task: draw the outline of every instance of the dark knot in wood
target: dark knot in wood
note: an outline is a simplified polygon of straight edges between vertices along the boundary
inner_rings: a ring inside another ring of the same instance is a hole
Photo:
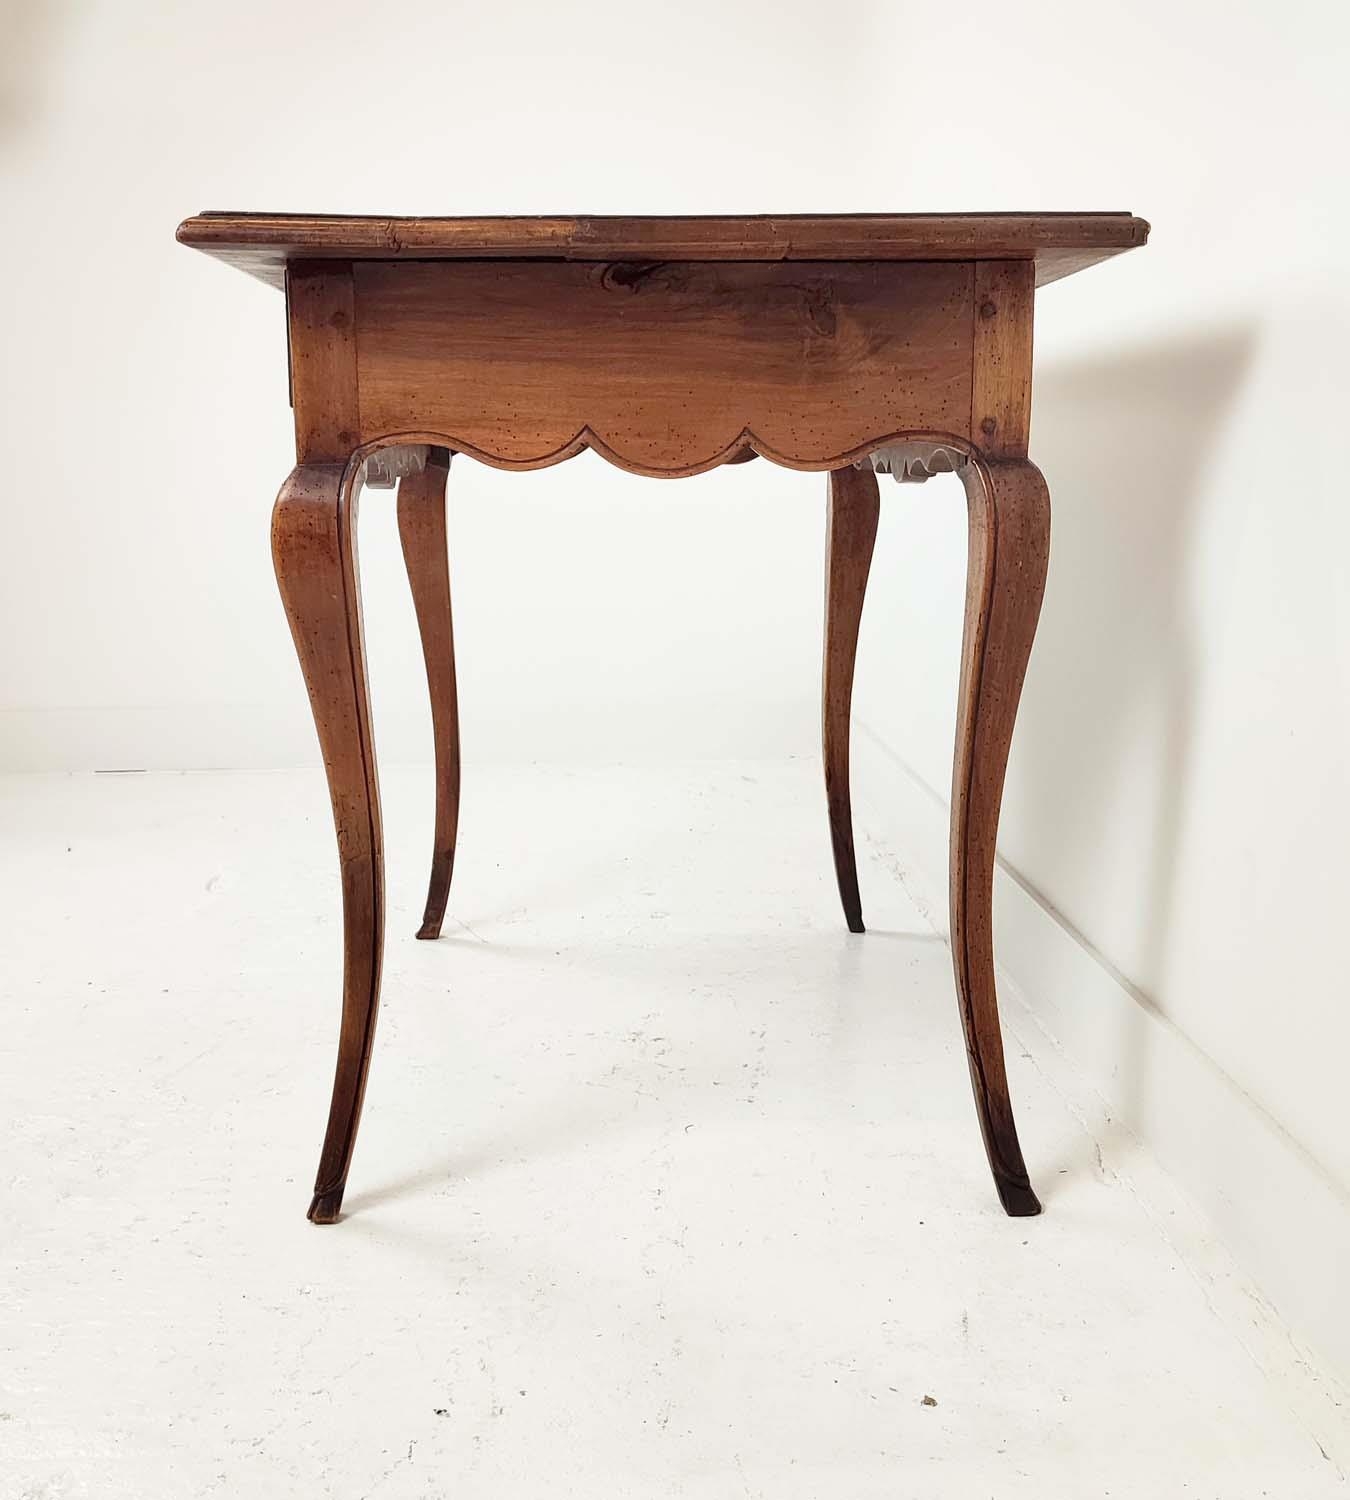
[[[804,288],[804,306],[806,319],[813,331],[827,338],[833,338],[837,331],[837,318],[832,287],[827,283],[815,283]]]
[[[615,262],[606,265],[601,276],[601,285],[607,289],[621,289],[635,293],[666,267],[666,262]]]

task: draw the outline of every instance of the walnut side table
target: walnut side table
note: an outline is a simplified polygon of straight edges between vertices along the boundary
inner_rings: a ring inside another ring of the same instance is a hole
[[[1028,454],[1035,288],[1147,241],[1148,224],[1125,213],[634,218],[396,218],[208,213],[184,221],[177,238],[285,290],[297,461],[276,502],[271,533],[275,567],[316,721],[336,824],[344,907],[344,977],[340,1042],[330,1114],[309,1217],[320,1224],[338,1218],[356,1136],[377,1015],[384,930],[382,829],[363,640],[355,522],[360,487],[398,484],[397,515],[431,687],[437,771],[436,839],[421,939],[438,937],[452,875],[459,799],[458,727],[445,516],[447,469],[455,452],[507,470],[546,467],[589,447],[632,473],[675,478],[754,458],[829,474],[823,705],[825,783],[835,868],[848,929],[862,932],[848,790],[850,706],[857,636],[878,517],[877,471],[916,481],[939,471],[959,471],[969,500],[970,544],[951,816],[951,949],[977,1113],[998,1194],[1009,1215],[1037,1214],[1009,1099],[996,996],[991,917],[995,843],[1008,751],[1043,592],[1049,545],[1049,495]]]

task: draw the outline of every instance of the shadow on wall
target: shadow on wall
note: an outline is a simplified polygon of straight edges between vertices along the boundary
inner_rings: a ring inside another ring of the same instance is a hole
[[[1091,892],[1096,909],[1092,936],[1127,963],[1138,999],[1149,1005],[1167,957],[1181,823],[1190,787],[1196,638],[1189,592],[1198,510],[1207,465],[1252,362],[1255,330],[1240,326],[1088,363],[1053,364],[1038,372],[1032,454],[1047,475],[1053,496],[1052,557],[1045,607],[1017,731],[1014,775],[1006,805],[1016,810],[1011,858],[1050,898],[1064,902],[1068,924],[1082,919],[1075,892]],[[1126,1118],[1135,1118],[1144,1098],[1142,1027],[1118,1041],[1119,1095]]]

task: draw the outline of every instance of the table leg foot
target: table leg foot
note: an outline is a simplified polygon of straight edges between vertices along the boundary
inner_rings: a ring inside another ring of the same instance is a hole
[[[951,940],[959,1003],[977,1111],[988,1159],[1006,1213],[1022,1217],[1041,1211],[1024,1164],[1008,1090],[997,998],[993,949],[992,904],[997,830],[1007,762],[1016,714],[1043,595],[1049,547],[1050,499],[1040,471],[1026,460],[971,460],[963,469],[970,514],[969,562],[952,804],[951,847]]]
[[[344,958],[342,1015],[332,1100],[309,1218],[330,1223],[337,1217],[356,1139],[377,1017],[384,925],[383,856],[379,797],[371,727],[355,546],[356,489],[340,464],[299,465],[283,485],[273,514],[272,543],[277,579],[308,690],[326,770],[337,836],[343,898]]]
[[[829,473],[826,550],[825,630],[822,696],[822,749],[832,850],[838,887],[848,929],[856,934],[864,931],[857,874],[850,794],[850,740],[851,702],[859,629],[878,521],[879,507],[878,484],[872,468],[849,467]]]
[[[1042,1212],[1042,1206],[1029,1182],[1014,1182],[995,1177],[996,1187],[1002,1206],[1009,1217],[1030,1217],[1038,1215]]]
[[[399,531],[422,642],[432,710],[436,768],[436,810],[432,865],[422,925],[415,936],[430,941],[440,937],[454,867],[460,795],[460,749],[446,521],[446,493],[449,453],[433,448],[424,469],[400,479],[397,507]]]
[[[307,1216],[312,1223],[326,1225],[338,1222],[345,1185],[326,1193],[314,1195]]]

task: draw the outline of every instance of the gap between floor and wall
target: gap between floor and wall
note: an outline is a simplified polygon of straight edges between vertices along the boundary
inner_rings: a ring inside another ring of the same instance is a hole
[[[1004,1023],[1097,1142],[1099,1161],[1138,1194],[1253,1358],[1289,1396],[1292,1408],[1343,1472],[1350,1471],[1350,1451],[1343,1451],[1350,1376],[1350,1199],[1296,1140],[1080,935],[1024,877],[1000,858],[996,876],[994,921]],[[855,823],[938,931],[947,936],[948,802],[867,724],[855,721],[852,752]]]

